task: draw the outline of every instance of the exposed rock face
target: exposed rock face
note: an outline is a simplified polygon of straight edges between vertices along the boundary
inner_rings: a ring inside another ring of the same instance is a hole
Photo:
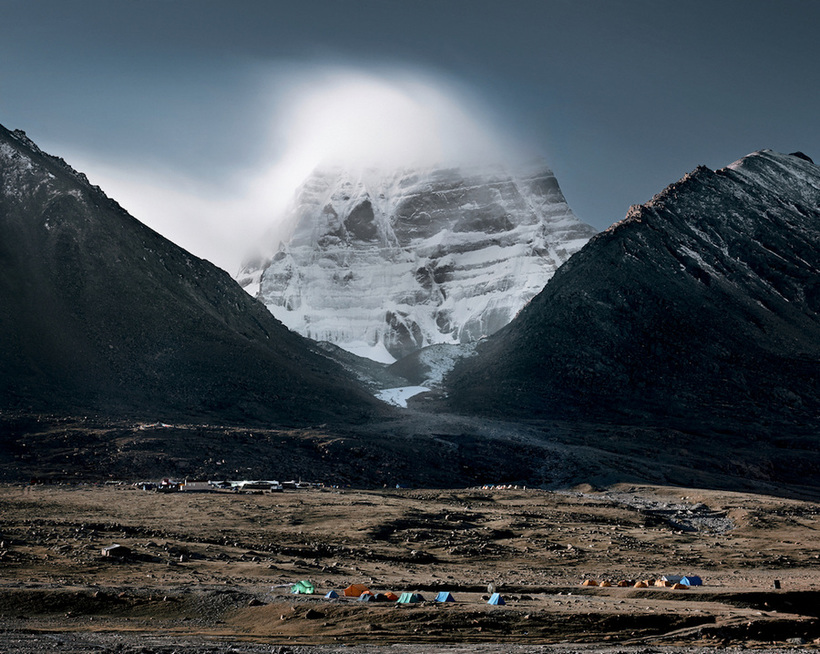
[[[479,345],[476,357],[459,363],[448,380],[453,402],[459,409],[510,416],[584,417],[625,423],[686,424],[758,431],[771,430],[771,424],[817,426],[820,407],[820,169],[804,157],[761,151],[715,172],[701,166],[644,205],[631,208],[626,218],[595,238],[556,273],[547,286],[510,325]]]
[[[338,368],[311,350],[312,345],[277,322],[261,304],[251,299],[223,270],[195,257],[145,227],[64,162],[40,151],[22,132],[11,133],[0,126],[0,389],[0,410],[17,409],[76,414],[89,411],[112,415],[136,415],[154,420],[204,416],[221,421],[265,421],[269,424],[303,424],[332,419],[358,419],[377,405]]]
[[[399,358],[432,343],[470,343],[503,327],[544,285],[557,268],[594,234],[594,229],[580,222],[571,212],[552,173],[541,163],[512,171],[504,168],[473,170],[404,170],[388,176],[374,171],[351,171],[340,168],[318,169],[300,189],[292,214],[292,234],[272,257],[248,263],[237,279],[253,294],[257,294],[277,318],[296,331],[315,340],[329,341],[353,351],[386,361]]]

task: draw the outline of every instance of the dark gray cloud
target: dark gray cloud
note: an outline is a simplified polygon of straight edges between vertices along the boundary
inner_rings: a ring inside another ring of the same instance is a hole
[[[0,30],[0,123],[25,130],[43,146],[141,167],[169,168],[207,183],[229,187],[252,169],[273,165],[288,145],[270,127],[289,76],[331,65],[378,75],[397,69],[413,70],[459,90],[496,127],[543,153],[555,170],[575,211],[600,229],[621,218],[629,204],[641,202],[700,163],[718,168],[755,149],[801,150],[820,158],[816,110],[820,96],[817,83],[819,3],[803,1],[523,0],[508,2],[473,0],[285,0],[281,2],[241,0],[4,0]]]

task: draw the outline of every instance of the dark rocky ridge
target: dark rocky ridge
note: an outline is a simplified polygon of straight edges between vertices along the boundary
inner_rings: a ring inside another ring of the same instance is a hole
[[[462,361],[448,378],[451,404],[461,411],[510,418],[584,419],[598,422],[683,428],[695,433],[760,434],[781,437],[817,431],[820,399],[820,169],[805,158],[763,150],[717,172],[701,166],[642,206],[633,207],[624,220],[597,236],[565,264],[511,324],[479,345],[477,357]]]
[[[65,413],[94,412],[121,417],[131,415],[170,421],[178,418],[217,419],[222,423],[301,425],[329,421],[356,422],[371,413],[385,410],[334,364],[312,349],[308,341],[289,331],[237,285],[227,273],[179,248],[142,224],[62,160],[43,153],[21,132],[10,132],[0,126],[0,399],[0,409]]]

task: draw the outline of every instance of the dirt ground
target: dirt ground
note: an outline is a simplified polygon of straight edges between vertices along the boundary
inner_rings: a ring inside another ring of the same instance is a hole
[[[515,489],[417,490],[316,489],[252,494],[228,492],[159,494],[124,485],[5,486],[0,489],[0,649],[17,652],[42,651],[60,642],[62,651],[213,651],[336,652],[372,652],[389,645],[425,645],[416,651],[458,651],[468,645],[495,651],[543,652],[539,647],[622,647],[645,653],[647,646],[680,648],[737,646],[817,648],[820,632],[820,507],[818,503],[739,493],[622,485],[600,490],[583,487],[561,492]],[[374,592],[419,591],[427,601],[416,605],[324,598],[325,592],[363,583]],[[687,589],[582,586],[582,581],[654,580],[665,574],[695,574],[703,578],[703,587]],[[316,595],[292,595],[290,585],[305,578],[316,585]],[[102,548],[117,543],[131,550],[122,558],[102,556]],[[504,607],[486,604],[491,582],[506,600]],[[456,601],[445,605],[433,601],[439,590],[451,591]]]

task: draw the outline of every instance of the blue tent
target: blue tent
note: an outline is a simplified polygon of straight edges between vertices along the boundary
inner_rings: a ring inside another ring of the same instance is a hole
[[[499,593],[493,593],[488,601],[488,604],[495,605],[505,605],[506,603],[503,598]]]
[[[325,596],[326,599],[334,599],[339,598],[339,594],[334,590],[330,590]]]
[[[681,584],[688,586],[699,586],[703,585],[702,579],[698,576],[694,575],[688,575],[683,577],[680,581]]]
[[[375,601],[375,597],[373,594],[369,593],[363,593],[363,594],[359,596],[358,601],[365,601],[363,602]]]
[[[447,591],[442,591],[437,594],[435,601],[440,602],[444,603],[449,602],[455,602],[455,600],[451,593]]]

